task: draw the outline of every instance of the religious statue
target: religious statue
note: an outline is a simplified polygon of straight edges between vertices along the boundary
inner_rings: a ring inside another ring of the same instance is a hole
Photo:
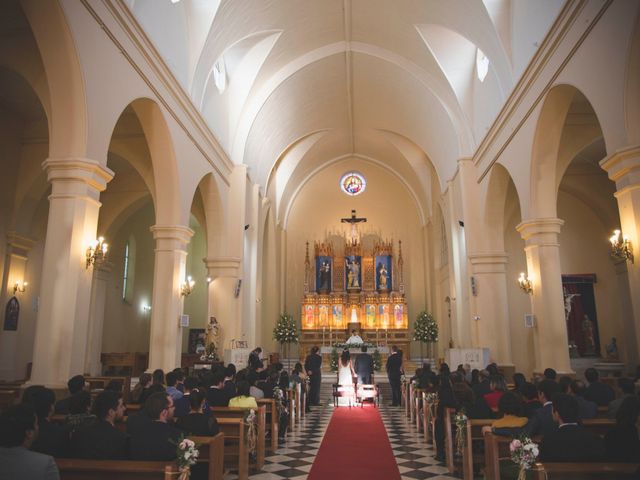
[[[379,262],[378,266],[379,284],[379,289],[382,290],[387,290],[388,288],[387,281],[388,283],[388,273],[386,268],[384,264]]]
[[[319,291],[328,292],[330,289],[330,265],[328,261],[324,261],[320,268],[320,282]]]
[[[211,353],[215,354],[218,348],[219,334],[220,327],[215,317],[210,317],[209,322],[206,327],[205,347],[207,354],[211,355]]]
[[[347,280],[348,280],[347,284],[348,288],[360,288],[359,278],[360,266],[355,257],[350,261],[346,258],[346,265],[348,269]]]
[[[611,361],[618,362],[619,360],[618,350],[617,343],[617,339],[614,337],[611,338],[611,343],[606,346],[606,359],[607,361]]]
[[[568,294],[565,289],[564,292],[564,299],[565,321],[568,322],[570,314],[572,310],[572,308],[573,298],[581,296],[580,294]]]
[[[583,335],[584,343],[584,355],[595,355],[595,344],[593,328],[593,323],[585,313],[581,326]]]

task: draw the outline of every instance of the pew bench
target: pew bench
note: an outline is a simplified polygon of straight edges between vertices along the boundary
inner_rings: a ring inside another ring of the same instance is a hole
[[[196,443],[199,452],[198,463],[208,463],[208,475],[207,480],[222,480],[224,475],[224,454],[225,450],[224,443],[224,433],[219,433],[213,437],[197,436],[189,436],[188,438]]]
[[[554,463],[536,463],[532,470],[534,474],[534,480],[577,480],[600,479],[604,480],[621,479],[636,479],[640,478],[640,463],[560,463],[552,462]]]
[[[139,479],[160,480],[175,480],[179,477],[176,462],[137,461],[129,460],[101,460],[67,459],[56,458],[55,461],[58,467],[61,480],[85,480],[89,478],[93,480],[135,480]]]
[[[266,432],[270,432],[271,437],[270,444],[270,450],[274,452],[278,447],[279,418],[279,416],[277,412],[277,408],[275,399],[268,398],[257,400],[258,406],[265,406],[265,414],[270,416],[270,421],[266,422],[265,429],[266,427]]]

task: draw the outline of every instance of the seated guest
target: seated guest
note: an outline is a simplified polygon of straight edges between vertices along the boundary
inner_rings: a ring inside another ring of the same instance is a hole
[[[448,374],[444,375],[440,374],[437,379],[438,387],[437,391],[439,400],[437,406],[437,410],[435,424],[435,428],[436,454],[435,459],[439,461],[445,461],[445,433],[444,422],[445,408],[453,408],[457,409],[458,405],[453,392],[452,383]]]
[[[144,373],[140,375],[138,384],[134,388],[131,392],[130,397],[131,400],[130,403],[139,404],[144,404],[148,395],[148,390],[152,383],[152,375],[148,373]]]
[[[491,418],[493,414],[486,404],[483,398],[477,399],[474,396],[473,391],[466,382],[462,381],[462,382],[453,383],[452,388],[455,400],[460,408],[464,410],[468,418],[473,419],[478,419]]]
[[[94,424],[76,431],[71,440],[70,457],[75,458],[106,460],[119,460],[127,458],[127,448],[128,436],[115,427],[115,423],[122,420],[125,409],[122,399],[122,393],[105,390],[96,397],[93,409],[97,420]]]
[[[91,401],[91,396],[89,392],[85,391],[80,391],[71,397],[69,405],[69,413],[65,420],[65,429],[71,437],[75,431],[81,428],[86,427],[96,422],[96,416],[90,413]]]
[[[524,414],[527,418],[531,418],[534,414],[536,410],[542,407],[542,403],[538,400],[538,391],[535,385],[531,383],[527,382],[521,388],[521,392],[523,397],[524,403]]]
[[[173,418],[174,406],[172,397],[165,393],[159,392],[151,395],[145,404],[145,408],[151,421],[144,423],[132,433],[130,441],[130,457],[134,460],[165,461],[175,460],[176,456],[176,446],[181,435],[181,431],[169,423]]]
[[[224,387],[225,373],[218,371],[212,375],[212,383],[207,392],[207,401],[210,407],[225,407],[229,405],[230,398]]]
[[[512,392],[505,392],[500,399],[498,405],[498,410],[502,417],[494,421],[491,426],[494,433],[501,435],[517,436],[521,434],[525,426],[528,422],[528,418],[523,415],[524,408],[520,396]]]
[[[556,381],[557,377],[557,372],[552,368],[546,368],[543,373],[544,379],[550,380],[552,381]]]
[[[183,393],[184,393],[184,381],[186,377],[183,369],[179,367],[178,367],[173,370],[176,376],[176,382],[175,386],[177,390]]]
[[[558,423],[558,427],[555,431],[545,434],[540,451],[540,457],[543,462],[595,462],[603,459],[605,451],[602,439],[597,435],[587,430],[579,424],[579,406],[574,396],[560,393],[553,396],[553,420]]]
[[[261,382],[257,385],[264,393],[264,398],[273,398],[273,389],[279,385],[279,380],[280,374],[276,371],[272,371],[266,381]]]
[[[229,407],[247,408],[251,408],[258,409],[256,399],[250,396],[250,387],[248,382],[244,381],[239,381],[237,387],[237,391],[238,395],[234,397],[229,400]]]
[[[616,421],[616,426],[606,434],[604,438],[606,454],[606,460],[613,462],[638,462],[640,458],[640,440],[638,435],[637,422],[640,410],[640,400],[635,396],[627,396],[617,410]]]
[[[208,436],[213,436],[219,433],[219,427],[217,421],[213,415],[206,415],[203,413],[205,404],[205,395],[197,389],[191,391],[190,395],[183,397],[189,399],[191,409],[188,415],[182,417],[177,420],[176,426],[185,432],[185,435]]]
[[[30,447],[38,434],[38,420],[32,407],[27,404],[20,404],[9,408],[0,415],[0,477],[4,479],[18,479],[59,480],[59,472],[53,457],[31,451]]]
[[[183,387],[184,391],[183,395],[178,399],[174,401],[175,408],[174,417],[179,418],[188,415],[191,409],[190,397],[191,393],[199,387],[199,380],[195,377],[187,377],[184,381]]]
[[[478,375],[479,382],[475,384],[472,383],[472,388],[476,397],[477,398],[482,397],[486,394],[490,393],[491,391],[490,387],[489,374],[487,370],[481,370]]]
[[[55,405],[55,414],[67,415],[69,412],[69,404],[71,396],[81,391],[85,388],[85,380],[84,376],[80,375],[76,375],[70,379],[67,384],[69,393],[69,396],[59,401]]]
[[[559,384],[561,387],[561,392],[574,396],[579,406],[579,415],[581,420],[595,418],[597,414],[598,407],[596,403],[586,399],[582,395],[584,388],[583,384],[577,380],[572,380],[568,377],[561,377]],[[569,379],[568,386],[564,386],[567,382]]]
[[[224,389],[230,399],[231,398],[236,396],[236,383],[235,381],[236,369],[235,365],[230,363],[225,369]]]
[[[68,436],[63,427],[50,421],[54,412],[55,396],[54,392],[50,389],[42,387],[36,391],[32,398],[33,403],[30,405],[34,408],[38,421],[38,434],[31,446],[31,450],[55,457],[63,457],[67,454],[68,440]]]
[[[484,395],[484,399],[487,404],[492,411],[497,412],[498,410],[498,403],[501,397],[506,391],[506,383],[502,375],[493,375],[490,379],[490,393]]]
[[[513,381],[514,385],[513,390],[520,394],[522,394],[522,387],[527,383],[525,375],[521,373],[514,373],[513,377]]]
[[[543,406],[536,410],[525,427],[525,433],[530,437],[534,435],[541,434],[546,437],[548,434],[552,433],[557,429],[557,425],[553,417],[553,412],[551,398],[555,395],[559,393],[559,386],[555,381],[546,379],[538,383],[538,399]]]
[[[256,386],[256,384],[258,377],[256,372],[249,372],[246,377],[246,379],[250,386],[250,396],[254,397],[256,400],[265,398],[264,392]]]
[[[632,380],[628,378],[618,378],[618,386],[622,392],[623,395],[619,398],[614,400],[609,403],[608,408],[607,417],[612,419],[616,419],[617,412],[623,402],[626,398],[634,396],[635,392],[635,386]]]
[[[177,378],[177,374],[173,371],[166,374],[166,380],[167,386],[166,393],[171,396],[174,402],[183,396],[182,392],[176,388]]]
[[[291,377],[291,381],[295,384],[300,384],[301,400],[301,405],[305,405],[305,412],[310,414],[311,410],[308,404],[307,397],[308,394],[306,386],[308,377],[302,366],[301,362],[297,362],[294,367]]]
[[[594,402],[599,406],[607,406],[615,397],[615,393],[612,388],[608,385],[599,381],[599,374],[595,368],[588,368],[585,372],[585,377],[589,384],[584,393],[585,398]]]
[[[286,370],[282,370],[279,375],[278,385],[283,391],[289,389],[290,387],[290,377],[287,371]]]
[[[161,369],[156,369],[152,374],[153,384],[156,385],[165,385],[165,375],[163,370]]]

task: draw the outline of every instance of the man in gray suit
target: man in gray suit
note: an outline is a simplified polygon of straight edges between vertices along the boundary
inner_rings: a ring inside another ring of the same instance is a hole
[[[59,472],[53,457],[28,450],[38,434],[38,425],[34,411],[29,405],[22,404],[11,407],[0,416],[0,475],[0,480],[18,479],[29,480],[59,480]]]

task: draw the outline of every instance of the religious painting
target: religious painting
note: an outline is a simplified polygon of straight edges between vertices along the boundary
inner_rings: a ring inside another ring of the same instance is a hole
[[[326,294],[331,292],[332,264],[332,257],[328,256],[316,256],[316,292],[322,294]]]
[[[392,290],[391,267],[391,255],[379,255],[375,257],[375,287],[377,291],[384,292]]]
[[[389,315],[389,311],[390,309],[388,304],[380,304],[379,307],[379,315],[380,321],[382,328],[389,328],[390,325],[389,320],[390,320]]]
[[[400,328],[402,327],[404,322],[403,315],[404,309],[402,304],[396,304],[394,307],[394,319],[396,328]]]
[[[600,357],[600,341],[596,310],[594,290],[594,284],[597,280],[595,274],[582,274],[578,275],[562,275],[563,292],[565,316],[570,351],[577,352],[580,357]]]
[[[336,327],[342,327],[343,321],[343,305],[333,305],[332,309],[333,325]]]
[[[319,323],[321,327],[325,327],[329,325],[329,307],[326,305],[320,305],[319,308]]]
[[[305,324],[307,328],[313,328],[314,326],[314,306],[312,305],[305,305],[304,310],[305,308]]]
[[[361,290],[361,256],[351,255],[345,257],[345,272],[347,280],[347,290]]]
[[[19,315],[20,306],[18,300],[14,295],[8,302],[6,306],[5,312],[4,329],[6,331],[17,331]]]
[[[371,304],[367,304],[366,309],[366,323],[369,328],[371,328],[375,326],[376,319],[375,315],[376,309],[375,310],[375,305]]]
[[[188,354],[198,354],[202,355],[205,354],[206,348],[206,334],[205,329],[189,329],[188,346]]]

